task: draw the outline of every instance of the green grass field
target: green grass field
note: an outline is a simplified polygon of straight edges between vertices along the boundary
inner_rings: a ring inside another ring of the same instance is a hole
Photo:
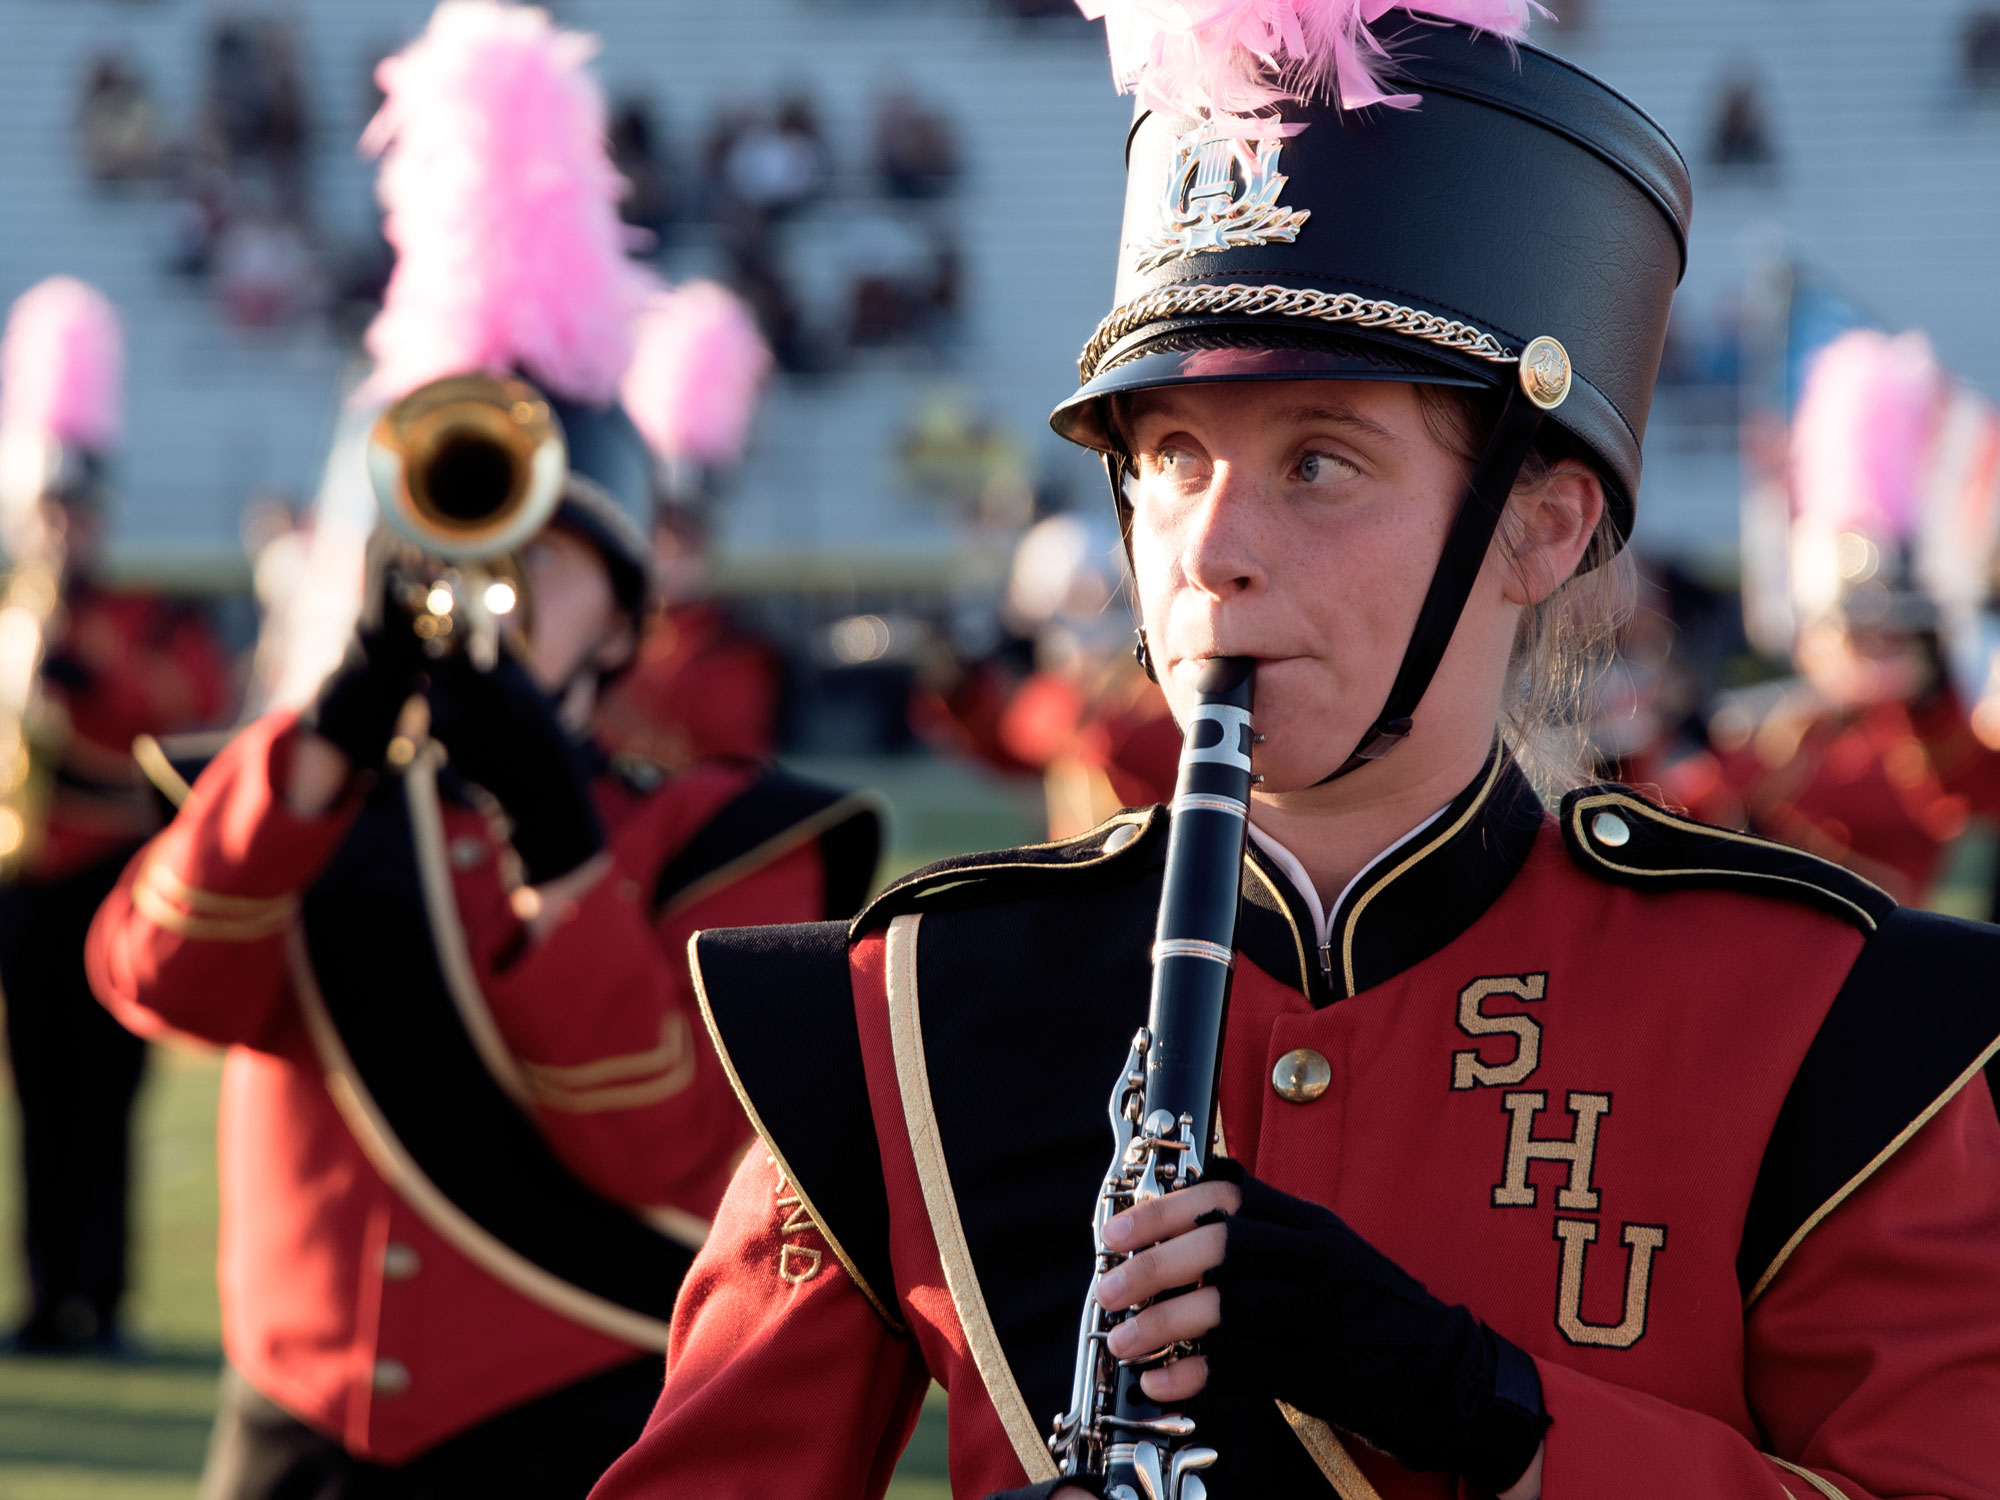
[[[127,1362],[0,1358],[0,1500],[192,1500],[205,1449],[220,1358],[215,1266],[216,1184],[214,1145],[219,1059],[203,1054],[157,1048],[139,1108],[134,1284],[129,1321],[142,1356]],[[822,763],[803,768],[825,779],[884,788],[895,810],[884,879],[948,853],[1017,843],[1040,836],[1038,790],[1006,785],[944,762],[898,761],[883,763]],[[4,1074],[0,1073],[0,1228],[0,1327],[11,1328],[23,1310],[16,1234],[19,1210],[15,1112]],[[935,1392],[890,1492],[891,1500],[947,1500],[942,1393]]]

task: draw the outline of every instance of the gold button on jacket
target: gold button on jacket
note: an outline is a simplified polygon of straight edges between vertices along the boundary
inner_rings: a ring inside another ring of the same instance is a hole
[[[1300,1048],[1285,1053],[1275,1064],[1272,1074],[1272,1085],[1278,1096],[1289,1102],[1301,1104],[1312,1102],[1325,1093],[1331,1082],[1331,1067],[1324,1055],[1314,1049]]]

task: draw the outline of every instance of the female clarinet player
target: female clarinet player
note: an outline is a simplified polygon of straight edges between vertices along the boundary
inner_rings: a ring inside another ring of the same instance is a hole
[[[954,1495],[1213,1497],[1968,1497],[2000,1492],[2000,1124],[1980,1068],[2000,1037],[1991,930],[1904,910],[1864,880],[1800,852],[1674,817],[1622,787],[1580,785],[1560,747],[1581,662],[1607,639],[1624,578],[1645,423],[1691,207],[1684,162],[1649,118],[1591,76],[1518,40],[1526,3],[1151,5],[1094,3],[1109,14],[1117,74],[1139,95],[1114,309],[1090,341],[1055,429],[1104,453],[1134,570],[1144,652],[1186,729],[1221,658],[1253,658],[1254,789],[1233,939],[1234,990],[1214,1067],[1217,1119],[1150,1109],[1153,1066],[1216,1040],[1147,1025],[1152,961],[1202,950],[1156,923],[1183,823],[1225,800],[1184,791],[1216,737],[1192,735],[1175,808],[1130,810],[1072,841],[951,861],[892,886],[854,923],[698,935],[693,959],[707,1022],[760,1135],[677,1302],[665,1390],[644,1439],[601,1481],[596,1497],[880,1496],[931,1379],[947,1387]],[[1151,1165],[1208,1151],[1201,1182],[1155,1193]],[[1142,1166],[1132,1206],[1093,1229],[1093,1204]],[[1105,1176],[1107,1087],[1126,1155]]]

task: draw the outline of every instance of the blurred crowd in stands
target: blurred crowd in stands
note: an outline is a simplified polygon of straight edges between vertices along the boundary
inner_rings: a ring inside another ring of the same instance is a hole
[[[669,126],[659,100],[635,94],[614,100],[609,124],[613,159],[632,185],[623,208],[638,257],[657,258],[688,250],[720,259],[726,278],[753,308],[782,368],[795,374],[833,371],[861,352],[889,348],[937,349],[949,342],[964,282],[950,204],[964,168],[959,136],[949,115],[898,81],[879,87],[864,130],[833,133],[811,93],[800,87],[768,100],[727,102],[682,134]],[[210,28],[196,110],[187,122],[170,119],[152,82],[127,52],[113,45],[84,68],[76,119],[78,149],[89,177],[105,191],[159,190],[174,202],[167,268],[208,286],[224,319],[241,329],[273,328],[324,316],[350,335],[364,326],[378,304],[393,260],[379,233],[355,243],[315,220],[309,168],[313,133],[323,125],[303,82],[297,31],[282,17],[218,18]],[[842,247],[833,286],[801,286],[795,242],[803,234]],[[378,101],[371,70],[358,102],[370,113]],[[861,146],[849,156],[834,144],[851,139]]]

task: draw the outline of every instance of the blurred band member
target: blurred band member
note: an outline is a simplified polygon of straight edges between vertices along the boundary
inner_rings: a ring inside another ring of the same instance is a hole
[[[1017,548],[1004,611],[1012,625],[1034,639],[1036,670],[1017,690],[998,720],[998,741],[1014,760],[1043,770],[1049,838],[1078,836],[1125,807],[1148,805],[1171,796],[1182,740],[1164,697],[1134,657],[1129,612],[1121,600],[1125,576],[1117,527],[1094,513],[1051,516],[1031,527]]]
[[[114,1025],[93,1002],[82,963],[89,918],[132,853],[159,823],[130,760],[134,737],[213,722],[224,711],[224,666],[215,641],[196,610],[155,596],[103,587],[96,576],[108,466],[119,440],[123,350],[117,313],[100,292],[59,276],[24,293],[13,309],[0,362],[0,521],[14,573],[8,605],[11,624],[39,618],[39,677],[27,656],[10,655],[0,728],[10,747],[28,746],[0,809],[0,844],[11,878],[0,890],[0,986],[4,986],[9,1050],[22,1123],[25,1248],[31,1301],[15,1344],[34,1353],[116,1349],[127,1265],[130,1120],[144,1061],[144,1043]],[[23,651],[21,637],[10,634],[10,654]]]
[[[176,819],[129,867],[91,933],[92,980],[111,1011],[141,1034],[176,1032],[228,1047],[221,1123],[223,1320],[228,1372],[203,1487],[208,1500],[295,1496],[581,1496],[641,1424],[658,1390],[667,1317],[681,1276],[751,1135],[696,1012],[683,953],[692,929],[722,921],[793,921],[851,910],[872,872],[874,822],[832,794],[729,766],[667,774],[608,760],[587,735],[602,684],[628,666],[649,604],[649,549],[633,520],[643,456],[612,404],[641,284],[623,257],[589,38],[557,30],[543,10],[454,0],[378,75],[387,99],[367,139],[386,154],[381,190],[400,264],[369,342],[378,367],[362,399],[392,400],[436,377],[517,372],[546,391],[571,441],[554,517],[517,551],[529,624],[490,668],[438,642],[431,564],[377,538],[361,622],[303,713],[276,711],[248,725],[184,788]],[[533,417],[531,392],[503,407]]]
[[[1936,478],[1950,384],[1923,335],[1858,330],[1844,334],[1813,357],[1793,424],[1789,460],[1793,513],[1790,571],[1797,685],[1727,701],[1710,720],[1715,754],[1686,761],[1663,781],[1667,793],[1705,817],[1742,826],[1846,865],[1905,902],[1922,902],[1936,880],[1946,850],[1974,815],[2000,813],[2000,756],[1980,743],[1945,667],[1949,618],[1939,596],[1940,551],[1976,547],[1974,537],[1954,537]]]
[[[674,768],[708,756],[763,759],[775,748],[782,666],[774,647],[743,628],[728,607],[710,594],[709,563],[715,492],[722,477],[741,460],[772,357],[748,309],[731,293],[715,283],[698,281],[650,297],[636,329],[634,358],[621,387],[622,403],[645,440],[653,461],[653,540],[663,604],[644,635],[635,669],[606,696],[599,731],[615,746]]]

